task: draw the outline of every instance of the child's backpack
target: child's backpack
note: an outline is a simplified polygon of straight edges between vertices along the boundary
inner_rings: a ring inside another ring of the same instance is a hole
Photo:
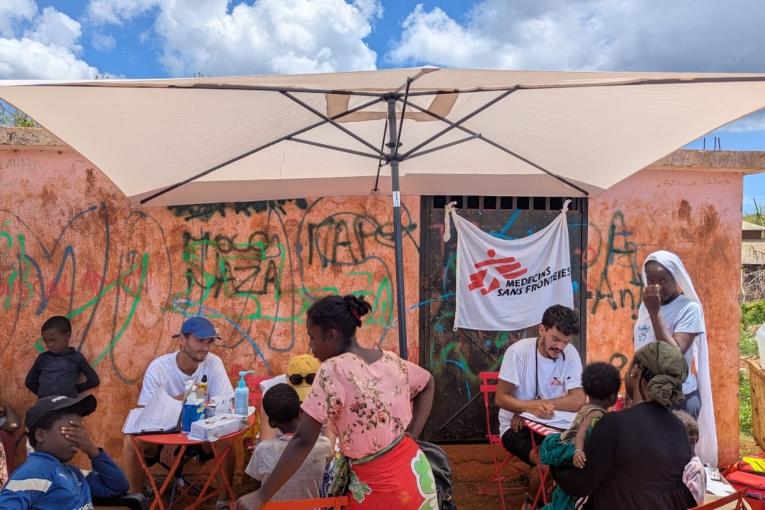
[[[419,447],[427,457],[434,475],[436,486],[439,509],[444,510],[457,510],[456,504],[453,498],[453,487],[452,470],[446,453],[441,448],[434,444],[423,441],[416,441]]]

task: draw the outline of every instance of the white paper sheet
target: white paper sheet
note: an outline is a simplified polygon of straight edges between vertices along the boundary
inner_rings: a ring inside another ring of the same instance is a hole
[[[151,432],[161,432],[173,430],[177,428],[183,405],[180,401],[175,399],[168,395],[164,388],[160,388],[149,403],[145,407],[132,409],[129,413],[123,426],[122,432],[125,434],[135,434]]]
[[[529,413],[522,413],[521,417],[550,427],[562,430],[567,430],[571,426],[576,415],[576,413],[563,411],[555,411],[552,419],[543,419]]]

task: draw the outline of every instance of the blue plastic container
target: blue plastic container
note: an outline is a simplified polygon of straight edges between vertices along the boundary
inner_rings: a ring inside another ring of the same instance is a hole
[[[182,425],[181,430],[184,432],[190,432],[191,424],[196,421],[204,418],[204,410],[205,406],[204,403],[187,403],[183,405],[182,418]]]

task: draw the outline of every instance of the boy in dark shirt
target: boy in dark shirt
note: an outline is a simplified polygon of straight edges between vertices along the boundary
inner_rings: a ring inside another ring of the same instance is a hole
[[[55,395],[74,397],[78,394],[98,386],[100,381],[97,374],[80,352],[69,346],[72,328],[68,318],[61,316],[54,316],[45,321],[41,329],[42,338],[48,350],[40,354],[35,361],[25,380],[26,387],[40,398]],[[87,379],[80,384],[79,380],[82,373]]]

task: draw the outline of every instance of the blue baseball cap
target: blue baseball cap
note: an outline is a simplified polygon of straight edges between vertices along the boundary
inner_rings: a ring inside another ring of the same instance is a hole
[[[183,323],[180,333],[174,335],[174,337],[185,336],[190,334],[201,340],[207,339],[220,338],[215,329],[214,326],[207,318],[197,316],[186,319]]]

